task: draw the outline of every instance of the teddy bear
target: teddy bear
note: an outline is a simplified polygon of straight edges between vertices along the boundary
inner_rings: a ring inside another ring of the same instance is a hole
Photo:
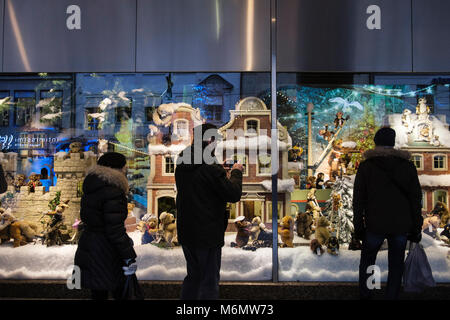
[[[434,238],[436,237],[437,228],[439,228],[441,224],[441,220],[439,215],[434,209],[429,213],[427,214],[423,221],[422,230],[422,231],[431,236]]]
[[[251,225],[251,227],[249,231],[250,233],[250,239],[251,241],[258,240],[261,231],[265,231],[266,229],[265,225],[262,222],[260,217],[259,216],[255,216],[252,220]]]
[[[60,202],[56,207],[54,211],[47,212],[46,214],[52,218],[46,224],[44,228],[43,237],[43,241],[47,246],[58,245],[62,245],[69,242],[71,238],[69,231],[64,223],[64,218],[63,213],[69,206],[68,204],[70,200],[66,200],[65,202]]]
[[[75,153],[79,153],[80,155],[80,159],[84,159],[84,153],[82,150],[82,143],[80,142],[71,142],[69,146],[69,151],[67,155],[65,155],[64,159],[66,159],[70,158],[70,155]]]
[[[327,241],[326,244],[328,254],[337,255],[339,254],[339,244],[338,240],[335,236],[331,236]]]
[[[317,189],[313,188],[308,192],[307,199],[306,212],[311,215],[313,216],[315,227],[316,225],[321,213],[321,209],[318,203],[315,194]]]
[[[162,240],[170,246],[173,246],[178,245],[177,233],[176,220],[173,214],[171,213],[166,212],[162,212],[159,217],[160,222],[159,229],[159,230],[162,234]]]
[[[16,192],[20,192],[20,189],[21,187],[26,185],[25,180],[26,182],[26,176],[23,174],[19,174],[15,176],[14,181],[14,187]]]
[[[40,175],[36,174],[37,173],[32,173],[29,177],[29,181],[27,185],[29,189],[29,193],[30,192],[34,193],[35,191],[35,187],[40,186],[42,186],[42,182],[40,180]]]
[[[0,243],[7,242],[12,238],[14,248],[21,246],[33,241],[37,234],[38,226],[34,223],[27,221],[23,220],[19,221],[15,217],[11,212],[10,208],[6,210],[0,207]]]
[[[448,209],[445,203],[438,201],[435,206],[431,213],[432,214],[440,217],[440,228],[444,228],[449,222],[450,224],[450,214]]]
[[[245,216],[240,216],[236,218],[234,222],[237,229],[237,232],[235,242],[232,242],[231,245],[233,247],[241,248],[245,247],[248,243],[250,236],[251,223],[249,221],[245,220]]]
[[[440,234],[440,236],[441,240],[445,242],[449,245],[450,245],[450,224],[447,224],[444,228],[444,229]]]
[[[331,236],[329,231],[327,227],[328,227],[330,223],[329,222],[324,216],[322,216],[318,219],[317,224],[317,226],[315,232],[315,237],[319,242],[322,245],[326,245],[326,244],[328,240]]]
[[[296,218],[297,234],[299,237],[303,237],[305,239],[309,240],[310,235],[312,234],[312,230],[313,220],[310,214],[309,214],[305,212],[301,212],[299,213],[298,213]]]
[[[141,240],[141,244],[145,244],[150,243],[154,241],[156,242],[160,239],[159,235],[158,222],[156,216],[148,214],[147,214],[142,217],[140,222],[138,223],[137,228],[142,234]]]
[[[294,221],[292,217],[290,216],[286,216],[281,219],[280,225],[278,227],[278,232],[281,238],[282,242],[281,247],[288,247],[293,248],[294,231],[293,230],[294,225]]]
[[[316,177],[312,176],[308,176],[306,180],[306,189],[309,189],[316,188]]]
[[[321,245],[317,239],[313,239],[310,243],[310,248],[313,253],[313,254],[322,255],[324,252],[324,250]]]

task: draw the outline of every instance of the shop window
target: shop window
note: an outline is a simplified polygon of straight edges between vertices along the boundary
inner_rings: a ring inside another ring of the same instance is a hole
[[[446,204],[447,206],[448,202],[448,192],[445,190],[435,190],[433,194],[434,200],[433,207],[433,209],[437,202],[441,202]]]
[[[445,155],[434,155],[433,158],[433,170],[446,170],[447,168],[447,156]]]
[[[417,170],[423,170],[423,156],[421,155],[413,154],[411,158],[411,160],[415,166]]]
[[[257,135],[259,131],[259,122],[260,121],[251,119],[252,120],[246,120],[245,125],[245,134],[248,135]]]
[[[175,172],[175,162],[172,156],[167,156],[165,158],[164,156],[163,173],[165,175],[173,175]]]
[[[14,103],[15,101],[14,110],[14,124],[19,127],[26,126],[31,126],[34,114],[35,114],[36,102],[35,91],[14,91]]]
[[[9,91],[1,91],[0,94],[0,126],[4,127],[8,127],[9,125],[9,114],[10,108],[9,95]]]

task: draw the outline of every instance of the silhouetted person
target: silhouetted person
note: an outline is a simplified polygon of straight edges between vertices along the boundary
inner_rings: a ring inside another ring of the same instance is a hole
[[[410,152],[394,149],[395,141],[395,131],[390,128],[381,128],[375,135],[374,140],[376,147],[372,150],[365,152],[363,156],[364,160],[360,165],[356,175],[354,186],[353,202],[355,237],[363,241],[359,271],[359,278],[360,298],[365,299],[371,298],[371,291],[367,286],[367,278],[373,274],[366,272],[369,266],[375,265],[377,253],[386,238],[388,242],[388,261],[389,269],[386,293],[386,299],[394,299],[398,298],[401,286],[404,265],[405,251],[407,240],[420,243],[422,222],[421,207],[422,194],[416,168],[410,160]]]
[[[0,194],[3,193],[5,193],[7,190],[7,183],[3,169],[2,165],[0,163]]]

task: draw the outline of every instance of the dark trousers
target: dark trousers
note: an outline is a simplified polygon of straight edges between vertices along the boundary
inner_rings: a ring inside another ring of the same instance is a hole
[[[359,287],[361,299],[370,299],[372,294],[371,290],[367,286],[367,280],[372,274],[366,272],[369,266],[375,265],[377,254],[386,238],[388,242],[388,278],[386,292],[386,299],[397,299],[400,291],[404,266],[404,262],[407,239],[406,235],[390,235],[374,234],[370,232],[366,232],[365,238],[362,243],[362,249],[359,270]]]
[[[105,290],[91,290],[91,299],[94,300],[108,300],[109,295],[109,291]],[[121,298],[121,296],[122,290],[118,290],[114,292],[111,292],[113,299],[118,300],[122,299]]]
[[[214,300],[219,298],[219,285],[221,261],[221,247],[215,248],[199,248],[187,246],[182,246],[183,252],[186,260],[187,270],[187,275],[184,279],[182,286],[181,297],[182,300]]]

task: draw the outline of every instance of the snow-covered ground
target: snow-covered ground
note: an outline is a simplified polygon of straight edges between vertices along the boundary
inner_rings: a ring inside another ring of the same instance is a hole
[[[357,281],[360,251],[350,251],[342,247],[339,255],[335,256],[325,253],[321,256],[314,255],[309,248],[308,241],[295,236],[294,242],[297,246],[293,248],[279,248],[279,281]],[[71,275],[74,255],[77,247],[73,245],[66,245],[58,247],[46,247],[39,244],[30,244],[14,249],[11,242],[0,246],[0,279],[66,279]],[[253,252],[236,248],[231,248],[230,244],[235,238],[235,234],[227,234],[222,256],[221,280],[230,281],[266,281],[272,279],[272,248],[260,248]],[[169,249],[162,249],[150,244],[140,246],[140,232],[129,233],[135,244],[135,249],[138,256],[138,268],[137,275],[139,280],[182,280],[186,273],[184,257],[181,248]],[[439,242],[424,234],[422,244],[425,248],[436,282],[450,282],[450,260],[448,256],[450,248],[441,246]],[[382,281],[386,281],[387,275],[387,250],[382,250],[378,255],[377,264],[380,268],[382,273]]]

